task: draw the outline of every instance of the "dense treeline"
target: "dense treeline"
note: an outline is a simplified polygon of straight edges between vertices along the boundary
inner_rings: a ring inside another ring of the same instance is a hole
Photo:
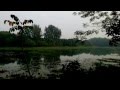
[[[62,39],[60,38],[62,34],[61,30],[58,28],[52,25],[49,25],[49,26],[45,28],[45,32],[43,34],[41,28],[40,29],[39,25],[33,25],[33,28],[31,29],[26,29],[24,33],[23,34],[23,43],[24,47],[33,47],[48,46],[82,46],[80,45],[89,46],[109,46],[109,39],[103,38],[94,38],[87,40],[83,41],[76,39],[78,38],[66,39]],[[11,33],[8,31],[0,31],[0,46],[3,47],[20,47],[21,45],[21,35],[20,37],[19,33]]]
[[[32,47],[47,46],[77,46],[78,44],[77,42],[76,44],[76,39],[61,39],[55,40],[55,43],[54,41],[50,42],[44,38],[43,37],[39,38],[32,38],[28,36],[24,36],[24,38],[25,38],[23,43],[24,47],[30,47],[34,46]],[[21,40],[20,36],[17,35],[12,33],[12,34],[7,31],[0,31],[0,47],[10,47],[8,46],[13,47],[20,47],[21,45]]]
[[[24,38],[24,43],[23,43],[25,47],[38,46],[78,46],[83,45],[82,43],[75,38],[71,39],[60,39],[56,40],[53,44],[53,42],[48,42],[44,37],[43,38],[41,34],[37,36],[38,35],[30,37],[27,33],[28,36],[24,36],[25,40]],[[14,46],[12,47],[16,46],[16,47],[21,45],[21,38],[16,34],[9,33],[8,31],[0,31],[0,46],[3,47],[7,47],[12,46],[10,47]],[[109,46],[109,39],[103,38],[91,38],[93,39],[86,40],[84,44],[84,45],[91,46]]]

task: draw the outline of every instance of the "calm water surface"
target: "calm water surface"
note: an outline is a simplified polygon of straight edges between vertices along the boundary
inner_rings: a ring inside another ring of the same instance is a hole
[[[0,62],[0,77],[5,78],[9,78],[10,75],[14,74],[18,74],[22,73],[26,75],[32,74],[30,75],[37,77],[41,76],[42,77],[47,78],[48,73],[49,74],[53,74],[55,70],[58,70],[62,68],[62,65],[60,64],[64,64],[70,61],[77,60],[81,63],[81,67],[87,70],[89,70],[91,68],[95,68],[95,67],[94,63],[98,62],[102,62],[106,64],[110,64],[118,66],[120,65],[120,57],[119,53],[113,52],[106,53],[105,55],[103,54],[94,54],[90,52],[88,53],[83,52],[81,53],[82,52],[75,54],[70,55],[64,54],[66,55],[61,54],[57,54],[57,52],[54,56],[52,53],[47,55],[47,54],[34,55],[26,56],[26,59],[24,60],[19,57],[1,57]]]

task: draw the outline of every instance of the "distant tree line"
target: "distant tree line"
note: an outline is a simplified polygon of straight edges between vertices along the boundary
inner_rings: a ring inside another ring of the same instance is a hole
[[[45,32],[43,34],[40,27],[38,26],[40,25],[33,25],[33,28],[31,29],[26,29],[24,33],[23,34],[24,39],[23,43],[24,47],[34,47],[49,46],[82,46],[80,45],[89,46],[109,46],[109,39],[103,38],[94,38],[87,40],[84,41],[84,44],[79,40],[77,38],[67,39],[60,39],[61,35],[61,33],[62,33],[60,29],[52,25],[49,25],[49,26],[45,28]],[[19,47],[21,44],[21,36],[20,38],[19,33],[15,34],[16,33],[11,33],[8,31],[0,31],[0,47]]]
[[[113,18],[109,20],[106,21],[106,22],[109,21],[108,26],[106,26],[105,20],[102,21],[102,25],[104,28],[102,28],[107,30],[106,33],[111,36],[112,36],[112,38],[111,40],[98,38],[96,40],[96,38],[88,40],[87,37],[88,36],[94,33],[98,34],[98,31],[93,29],[94,30],[83,31],[79,30],[75,32],[74,31],[74,35],[76,35],[76,38],[68,39],[62,39],[60,38],[62,34],[61,29],[58,28],[53,25],[49,25],[48,27],[45,27],[44,33],[42,33],[41,28],[37,25],[33,24],[33,20],[24,20],[22,23],[17,16],[11,14],[10,17],[15,21],[5,20],[4,21],[5,25],[7,22],[11,27],[9,31],[1,31],[0,34],[0,46],[21,46],[23,50],[23,47],[31,47],[50,46],[78,46],[82,45],[86,46],[107,46],[112,45],[110,46],[115,46],[119,45],[119,34],[117,34],[118,29],[119,31],[119,21],[118,16],[119,18],[118,12],[114,11],[112,12],[111,12],[110,16],[113,16]],[[96,19],[95,13],[99,14],[99,17],[104,16],[104,14],[107,15],[107,12],[88,12],[82,11],[80,15],[83,15],[80,17],[87,17],[92,14],[93,17],[89,20],[92,21],[94,21],[95,17]],[[115,18],[115,21],[118,21],[118,23],[112,23],[112,26],[111,24],[112,20],[114,20]],[[114,30],[115,28],[115,31],[113,32],[111,32],[111,27]],[[16,32],[14,31],[18,31],[17,34],[10,32]],[[26,24],[30,24],[31,22],[32,24],[31,26],[30,26]],[[86,27],[87,24],[85,24],[82,26]],[[110,28],[109,26],[110,24],[111,26]],[[106,29],[106,27],[107,27],[109,28]],[[109,33],[107,32],[110,31]],[[108,18],[107,16],[106,18]]]
[[[11,33],[9,29],[9,31],[0,31],[0,46],[20,46],[21,44],[21,42],[23,42],[23,45],[26,46],[48,46],[53,45],[51,46],[56,45],[57,45],[56,42],[57,44],[61,36],[61,30],[56,27],[52,25],[49,25],[49,26],[45,28],[45,32],[43,35],[41,29],[39,26],[40,25],[33,25],[33,28],[26,28],[23,33],[22,36],[22,37],[25,39],[21,39],[21,36],[19,32],[17,33]],[[20,40],[24,40],[22,41]]]
[[[88,40],[86,40],[86,44],[88,45],[95,46],[105,47],[109,47],[110,46],[109,43],[110,39],[104,38],[92,38]]]
[[[73,33],[76,35],[76,38],[68,39],[60,39],[60,38],[62,34],[61,30],[59,28],[52,25],[50,25],[44,29],[45,33],[42,33],[41,28],[38,26],[40,25],[33,25],[33,21],[34,20],[24,20],[22,23],[17,16],[11,14],[10,17],[15,21],[5,20],[4,21],[5,24],[6,22],[10,25],[8,26],[12,26],[9,31],[9,32],[5,31],[1,31],[0,34],[0,46],[21,46],[22,48],[25,47],[29,47],[33,46],[37,47],[44,46],[75,46],[86,45],[91,46],[89,45],[97,46],[119,46],[120,36],[120,32],[119,34],[120,28],[120,21],[119,16],[120,18],[120,12],[114,11],[108,12],[98,11],[100,12],[94,11],[82,11],[78,13],[83,19],[84,18],[91,17],[90,20],[90,22],[93,22],[95,19],[95,22],[91,24],[96,25],[102,27],[103,30],[106,30],[106,35],[113,37],[108,41],[107,39],[96,39],[96,38],[88,40],[87,37],[88,36],[94,33],[98,34],[98,31],[93,29],[94,30],[83,31],[79,31],[79,30]],[[96,18],[97,19],[99,20],[101,17],[105,17],[102,21],[98,22],[96,22]],[[86,27],[90,25],[84,24],[82,25],[85,27]],[[17,31],[19,32],[16,34],[10,32],[13,32],[14,32]],[[26,24],[30,24],[31,22],[32,24],[31,26],[30,26]],[[77,13],[75,12],[74,12],[75,16]],[[109,43],[109,45],[107,44]]]

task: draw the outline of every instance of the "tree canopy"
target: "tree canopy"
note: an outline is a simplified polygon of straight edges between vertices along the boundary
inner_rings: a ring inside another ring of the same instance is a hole
[[[55,39],[60,39],[61,35],[61,30],[58,28],[52,25],[49,25],[49,26],[45,28],[44,38],[48,39],[52,39],[50,40]]]
[[[19,30],[19,34],[23,34],[24,30],[27,28],[32,28],[32,26],[29,26],[26,24],[33,23],[33,20],[29,19],[31,20],[25,20],[22,22],[20,21],[18,17],[12,14],[10,15],[11,17],[14,21],[6,20],[4,20],[4,24],[6,24],[7,21],[10,27],[11,26],[12,26],[9,31],[12,32],[16,31],[14,30]]]
[[[6,24],[7,21],[10,27],[11,26],[10,30],[9,31],[9,32],[13,32],[17,30],[19,31],[18,34],[20,36],[21,40],[22,49],[23,51],[23,42],[25,41],[25,37],[24,39],[23,35],[25,31],[25,30],[30,29],[33,27],[26,24],[32,23],[33,25],[33,20],[29,19],[31,20],[25,20],[22,22],[20,21],[18,17],[12,14],[9,16],[14,20],[12,21],[8,20],[4,20],[4,24]]]
[[[54,43],[58,40],[60,39],[61,35],[61,30],[58,28],[52,25],[49,25],[49,26],[45,28],[44,38],[49,42],[53,42]]]
[[[79,15],[83,18],[85,18],[89,17],[90,19],[90,23],[92,23],[92,25],[96,25],[99,26],[99,24],[102,30],[103,28],[106,32],[106,36],[107,35],[112,37],[109,44],[112,45],[116,46],[119,42],[120,40],[120,11],[81,11],[77,13],[77,12],[72,13],[75,15],[78,14]]]

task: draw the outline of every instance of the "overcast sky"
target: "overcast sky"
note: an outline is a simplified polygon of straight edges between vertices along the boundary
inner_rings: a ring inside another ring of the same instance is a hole
[[[73,13],[75,11],[0,11],[0,29],[1,31],[5,30],[3,31],[7,31],[9,30],[9,26],[5,24],[4,25],[4,20],[8,19],[8,20],[12,19],[10,17],[11,14],[14,14],[19,17],[19,19],[23,21],[25,19],[31,19],[35,22],[33,23],[39,25],[42,29],[43,34],[44,32],[44,28],[49,25],[51,24],[61,29],[62,33],[62,37],[60,38],[74,38],[75,36],[74,37],[74,32],[77,30],[85,30],[87,29],[83,28],[82,23],[86,22],[90,22],[89,21],[88,19],[84,19],[79,16],[74,16]],[[97,35],[93,35],[90,37],[98,37],[102,36],[102,37],[106,35],[100,33]]]

